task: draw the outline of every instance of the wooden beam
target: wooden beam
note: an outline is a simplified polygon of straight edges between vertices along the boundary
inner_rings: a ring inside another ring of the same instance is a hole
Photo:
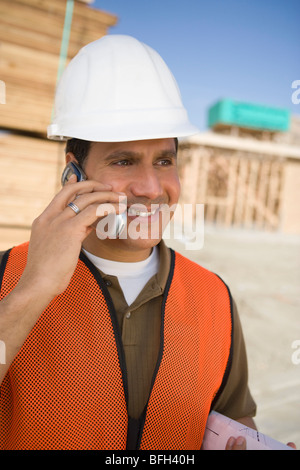
[[[64,165],[64,144],[62,143],[27,137],[10,134],[4,135],[0,133],[0,143],[1,149],[0,160],[1,174],[5,175],[0,186],[0,225],[3,226],[27,227],[31,226],[32,222],[44,209],[49,203],[57,191],[60,185],[60,177],[62,169]]]
[[[76,1],[74,5],[74,12],[73,14],[74,18],[80,17],[86,20],[91,20],[95,22],[100,22],[105,24],[106,26],[111,27],[116,24],[118,20],[118,16],[102,10],[90,7],[89,7],[83,3]],[[29,7],[33,8],[56,15],[64,16],[66,7],[66,0],[14,0],[14,8],[13,10],[17,9],[20,5],[25,5]]]
[[[300,159],[300,147],[272,142],[259,141],[247,138],[240,138],[226,135],[222,135],[208,131],[206,131],[183,140],[182,144],[199,145],[215,148],[232,149],[230,150],[249,152],[261,155],[267,155],[285,157]]]
[[[0,120],[0,127],[40,133],[46,135],[47,127],[51,119],[57,76],[62,35],[64,23],[66,0],[15,0],[13,9],[10,0],[0,0],[0,77],[6,87],[6,106],[1,109]],[[101,37],[107,33],[108,27],[116,22],[116,17],[104,12],[93,9],[77,1],[74,10],[68,53],[67,63],[84,45]]]

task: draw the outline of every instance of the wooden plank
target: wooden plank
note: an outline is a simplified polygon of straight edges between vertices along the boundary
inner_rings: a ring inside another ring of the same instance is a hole
[[[18,135],[15,135],[11,133],[1,133],[0,136],[1,151],[0,156],[1,159],[9,159],[13,158],[17,160],[27,160],[49,162],[55,160],[58,153],[63,153],[65,145],[64,143]]]
[[[1,79],[8,83],[18,84],[23,87],[24,86],[34,87],[38,84],[40,89],[48,93],[53,91],[54,85],[55,87],[58,64],[58,58],[53,54],[42,51],[33,50],[30,48],[2,42],[0,45],[0,61]]]
[[[263,229],[265,224],[265,211],[267,194],[269,177],[270,166],[270,162],[269,158],[261,161],[260,172],[258,186],[257,194],[255,202],[256,211],[255,214],[255,222],[256,228]]]
[[[231,156],[229,162],[229,167],[228,186],[227,199],[227,203],[224,221],[224,226],[228,227],[232,224],[233,220],[234,209],[235,201],[236,190],[237,180],[237,175],[239,159],[238,154],[237,155]]]
[[[205,205],[206,199],[207,187],[209,167],[210,165],[210,160],[212,151],[209,149],[205,149],[204,147],[200,147],[200,152],[199,156],[200,160],[200,167],[198,180],[197,197],[197,202]]]
[[[116,14],[107,12],[106,11],[87,6],[76,1],[74,4],[74,14],[75,18],[79,17],[85,20],[92,20],[97,22],[101,22],[106,25],[110,27],[115,25],[118,21],[118,17]],[[17,7],[17,4],[30,6],[43,11],[50,11],[54,14],[59,15],[64,15],[65,13],[66,0],[13,0]]]
[[[42,29],[36,32],[29,29],[23,28],[21,29],[19,25],[13,25],[2,22],[0,29],[0,40],[17,45],[25,45],[33,49],[44,52],[49,52],[55,55],[58,61],[61,44],[62,30],[57,32],[56,36],[49,37]],[[87,25],[83,25],[81,29],[76,31],[73,27],[70,34],[70,40],[68,48],[68,57],[69,59],[75,56],[81,47],[107,34],[107,29],[99,24],[96,32],[93,32],[87,29]]]
[[[55,88],[57,69],[57,58],[53,55],[23,47],[2,43],[0,46],[0,67],[1,75],[6,84],[6,106],[0,109],[0,127],[26,130],[45,133],[51,118]]]
[[[210,223],[214,223],[215,221],[216,205],[218,201],[217,200],[213,198],[207,197],[205,207],[205,221]]]
[[[218,155],[218,165],[219,169],[218,174],[218,185],[217,194],[219,201],[217,205],[215,218],[218,225],[223,225],[225,218],[226,214],[227,198],[227,191],[229,175],[229,158],[223,152]]]
[[[45,35],[44,31],[34,31],[30,29],[20,28],[20,26],[6,23],[2,21],[0,25],[0,41],[29,48],[33,50],[37,50],[56,55],[56,60],[58,60],[61,45],[62,31],[55,37],[51,37],[50,41],[49,36]],[[107,28],[100,23],[96,32],[92,32],[87,29],[87,25],[83,26],[80,35],[76,32],[72,30],[70,36],[70,41],[68,49],[68,55],[69,59],[75,56],[81,47],[107,34]]]
[[[42,198],[37,199],[34,194],[28,194],[23,196],[23,197],[15,195],[5,195],[1,194],[1,205],[2,207],[0,213],[0,224],[4,226],[7,225],[30,227],[33,221],[38,215],[42,213],[47,206],[50,201],[50,198],[40,199]]]
[[[118,21],[118,15],[101,10],[89,7],[88,8],[84,5],[77,2],[75,2],[74,9],[74,15],[75,21],[79,16],[79,18],[84,17],[84,19],[95,23],[100,22],[104,24],[109,27],[115,26]]]
[[[185,149],[180,151],[179,159],[181,162],[181,168],[182,172],[180,180],[181,180],[181,202],[185,204],[189,204],[193,203],[193,198],[190,191],[191,185],[193,185],[195,181],[194,180],[194,175],[191,169],[191,163],[193,156],[193,151],[190,149]]]
[[[279,214],[279,206],[280,188],[282,169],[282,162],[275,158],[271,163],[270,175],[268,191],[267,198],[267,208],[270,213],[274,214],[277,218]],[[275,226],[268,221],[268,228],[273,229],[279,227]]]
[[[247,179],[248,169],[248,160],[242,157],[239,162],[238,176],[237,183],[237,188],[235,205],[233,222],[235,225],[242,226],[243,222],[243,218],[245,206],[246,183]]]
[[[280,217],[280,228],[283,233],[292,234],[300,234],[300,206],[299,202],[300,198],[300,162],[293,160],[286,160],[283,170],[282,181]]]
[[[64,159],[64,153],[63,144],[56,142],[13,135],[1,135],[0,140],[1,149],[0,160],[1,174],[4,175],[0,189],[0,223],[3,227],[4,225],[29,227],[34,219],[43,211],[58,190],[58,182],[60,179],[61,170]]]
[[[189,188],[190,198],[190,202],[192,205],[192,214],[193,218],[195,217],[196,213],[197,195],[199,182],[199,172],[201,160],[200,159],[200,154],[199,150],[194,152],[193,152],[191,160],[190,169],[190,181]]]
[[[263,229],[267,231],[270,226],[273,229],[278,227],[279,219],[279,217],[275,214],[273,214],[263,202],[257,199],[255,200],[254,201],[254,205],[258,210],[261,215],[262,213],[263,225]]]
[[[4,227],[0,225],[0,251],[4,251],[29,240],[31,231],[30,228],[17,227],[13,226],[6,226]]]
[[[215,222],[216,204],[217,201],[213,198],[216,193],[215,177],[216,163],[216,152],[214,151],[210,159],[210,163],[207,175],[207,187],[205,205],[205,221],[211,223]]]
[[[49,96],[48,100],[44,95],[40,94],[38,88],[34,91],[30,90],[21,90],[20,87],[14,86],[8,83],[6,86],[6,105],[0,108],[0,127],[14,129],[19,129],[46,134],[47,127],[50,123],[53,105],[53,99]]]
[[[249,176],[247,185],[246,202],[244,218],[244,223],[245,227],[249,228],[253,227],[254,223],[254,207],[255,197],[258,179],[259,167],[259,162],[256,158],[251,158],[250,161]]]
[[[58,55],[60,50],[61,40],[61,35],[54,37],[50,41],[48,36],[42,31],[35,31],[30,29],[26,29],[17,25],[11,23],[6,23],[3,21],[1,21],[0,28],[0,41],[6,43],[28,47],[32,49],[43,51],[46,53],[50,53]]]
[[[208,204],[222,207],[222,208],[227,205],[227,203],[226,199],[222,197],[212,196],[208,196],[207,198],[207,202]]]
[[[1,0],[0,7],[1,22],[18,26],[21,30],[26,29],[42,32],[51,39],[61,35],[62,33],[64,22],[64,15],[54,15],[48,11],[44,11],[34,8],[32,8],[28,5],[17,4],[13,9],[10,0]]]
[[[66,1],[58,0],[45,0],[37,4],[28,0],[25,2],[14,0],[14,8],[12,8],[11,0],[1,0],[0,6],[1,20],[8,23],[17,24],[24,29],[28,28],[37,31],[43,31],[43,27],[46,35],[57,37],[58,32],[62,30],[64,24]],[[80,31],[85,25],[85,30],[96,32],[100,24],[107,28],[115,25],[117,21],[117,17],[97,9],[94,9],[81,4],[75,3],[72,19],[72,29]]]

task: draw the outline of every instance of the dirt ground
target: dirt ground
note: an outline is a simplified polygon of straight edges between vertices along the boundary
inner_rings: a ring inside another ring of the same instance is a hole
[[[206,226],[204,233],[204,244],[202,249],[185,251],[185,245],[178,241],[166,240],[167,244],[222,277],[229,287],[238,307],[245,337],[248,357],[250,389],[258,407],[255,423],[260,431],[284,443],[293,441],[300,450],[300,362],[300,350],[300,315],[300,237],[279,234],[252,232],[232,229],[228,230],[218,229]],[[298,339],[298,345],[295,349],[295,343]]]

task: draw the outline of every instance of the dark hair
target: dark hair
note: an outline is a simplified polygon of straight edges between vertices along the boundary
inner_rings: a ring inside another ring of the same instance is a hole
[[[79,165],[83,168],[84,166],[85,159],[86,159],[90,150],[91,145],[91,141],[88,141],[75,138],[72,138],[67,140],[65,151],[66,153],[71,152],[73,153]],[[178,140],[179,139],[175,138],[176,153],[177,153],[178,147]]]
[[[83,168],[84,162],[90,150],[91,145],[90,141],[83,140],[75,138],[70,138],[72,139],[67,140],[65,151],[66,153],[71,152],[73,153],[79,165]]]

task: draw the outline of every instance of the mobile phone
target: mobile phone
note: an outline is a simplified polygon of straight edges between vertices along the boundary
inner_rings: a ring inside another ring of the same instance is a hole
[[[62,185],[64,186],[69,179],[70,179],[71,175],[75,174],[78,182],[83,181],[85,181],[87,178],[82,168],[75,162],[69,162],[66,166],[62,174],[61,181]]]
[[[78,182],[88,180],[83,170],[78,163],[72,161],[68,163],[64,169],[62,174],[61,181],[62,185],[64,186],[71,176],[73,174],[75,174]],[[126,226],[127,218],[126,212],[116,215],[113,225],[113,232],[115,233],[110,233],[111,237],[112,236],[118,237]]]

